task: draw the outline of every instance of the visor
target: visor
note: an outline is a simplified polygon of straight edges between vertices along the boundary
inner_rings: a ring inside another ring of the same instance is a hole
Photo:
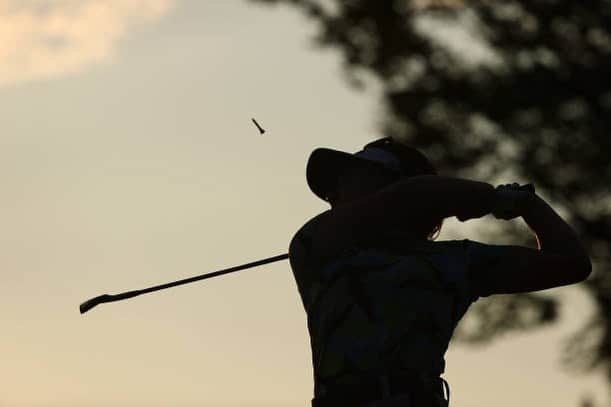
[[[365,149],[354,154],[355,156],[379,163],[385,167],[393,171],[402,172],[401,163],[398,157],[386,150],[380,148],[372,147],[366,147]]]

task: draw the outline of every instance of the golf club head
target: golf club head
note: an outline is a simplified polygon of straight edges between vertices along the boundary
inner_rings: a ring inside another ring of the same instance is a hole
[[[82,303],[79,307],[80,313],[83,314],[99,304],[105,302],[112,297],[108,294],[104,294],[90,299]]]

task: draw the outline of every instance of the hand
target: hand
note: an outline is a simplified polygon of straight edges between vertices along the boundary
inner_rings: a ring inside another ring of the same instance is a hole
[[[532,184],[528,184],[521,186],[517,183],[510,184],[501,184],[496,187],[497,195],[497,201],[491,213],[498,219],[509,220],[521,216],[527,203],[534,195],[534,187]]]

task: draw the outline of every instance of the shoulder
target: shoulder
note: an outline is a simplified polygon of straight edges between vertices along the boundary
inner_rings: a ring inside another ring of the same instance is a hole
[[[321,213],[311,218],[304,223],[295,233],[292,237],[290,243],[290,251],[295,250],[301,250],[305,249],[309,250],[315,235],[317,227],[321,221]]]
[[[324,212],[306,221],[295,233],[290,240],[289,249],[289,259],[293,268],[302,266],[306,263],[312,263],[315,257],[318,257],[316,247],[316,242],[319,231],[319,225],[321,224]]]
[[[467,264],[470,277],[474,280],[478,280],[481,276],[481,271],[498,265],[498,263],[507,257],[507,248],[512,246],[489,244],[473,240],[465,239],[465,244],[464,248],[467,259]]]
[[[293,236],[290,243],[289,252],[290,258],[307,260],[319,264],[323,264],[338,257],[348,249],[354,246],[355,242],[354,236],[347,230],[336,227],[332,224],[333,215],[330,209],[314,216],[301,226]]]
[[[452,240],[427,242],[428,252],[428,257],[438,271],[440,271],[445,282],[456,290],[460,295],[473,301],[482,296],[481,292],[480,282],[477,275],[473,272],[484,259],[487,255],[490,259],[494,257],[494,253],[489,251],[489,245],[468,239],[463,239],[459,240]]]
[[[515,265],[521,262],[521,258],[525,252],[534,252],[534,250],[525,247],[510,245],[502,245],[486,243],[473,240],[465,239],[466,270],[472,292],[478,297],[487,297],[496,293],[502,293],[495,289],[495,285],[504,285],[503,280],[510,280],[519,279],[519,268]]]

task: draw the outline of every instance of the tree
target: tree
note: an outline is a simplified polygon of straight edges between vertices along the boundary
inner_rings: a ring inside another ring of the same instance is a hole
[[[363,87],[358,75],[363,72],[374,75],[383,86],[385,110],[381,132],[400,138],[425,152],[437,165],[441,172],[491,181],[495,179],[520,178],[534,183],[538,192],[546,195],[554,207],[565,209],[565,218],[579,233],[592,258],[593,274],[582,285],[596,303],[596,314],[568,341],[564,354],[565,367],[582,371],[603,368],[611,385],[611,215],[611,167],[609,160],[611,153],[611,0],[507,0],[503,1],[415,0],[391,1],[369,0],[250,0],[258,3],[291,5],[309,17],[320,28],[314,42],[322,47],[333,47],[341,53],[346,75],[354,86]],[[473,310],[479,326],[475,332],[458,331],[455,339],[475,343],[489,341],[508,331],[534,329],[558,320],[558,298],[538,293],[526,293],[517,295],[493,296],[477,303]],[[473,51],[460,50],[456,44],[441,38],[450,29],[456,35],[468,34],[486,57],[476,57]],[[508,222],[502,232],[517,244],[526,243],[514,224]]]

